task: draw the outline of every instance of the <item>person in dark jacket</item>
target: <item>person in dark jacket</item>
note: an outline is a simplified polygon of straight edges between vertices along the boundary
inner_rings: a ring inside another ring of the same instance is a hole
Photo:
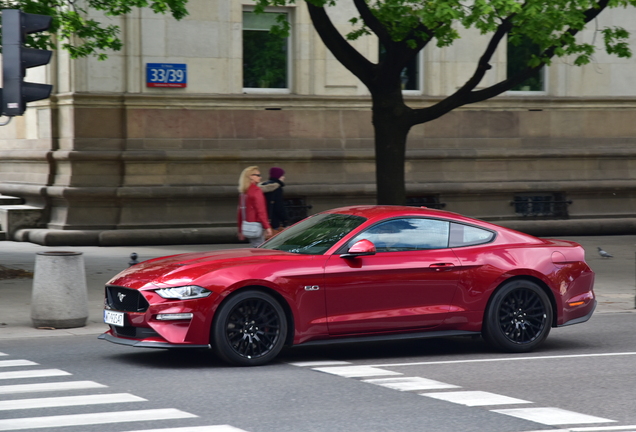
[[[274,231],[281,231],[287,224],[287,216],[285,208],[283,187],[284,189],[285,172],[282,168],[276,167],[272,167],[269,172],[269,181],[259,184],[259,185],[264,192],[267,203],[267,210],[271,226]],[[279,186],[273,188],[271,186]]]

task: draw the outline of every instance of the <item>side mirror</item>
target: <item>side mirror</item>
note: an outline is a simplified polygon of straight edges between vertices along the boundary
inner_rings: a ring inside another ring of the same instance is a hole
[[[375,245],[369,240],[364,239],[357,242],[345,253],[340,255],[341,258],[353,258],[361,256],[375,255],[376,251]]]

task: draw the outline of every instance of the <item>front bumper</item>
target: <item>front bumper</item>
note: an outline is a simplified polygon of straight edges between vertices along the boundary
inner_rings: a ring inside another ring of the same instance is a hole
[[[204,298],[185,300],[164,299],[152,290],[137,290],[119,286],[107,285],[106,292],[105,311],[111,311],[124,314],[123,322],[116,323],[104,320],[110,324],[110,328],[102,338],[111,342],[131,346],[161,348],[186,347],[208,347],[210,343],[210,330],[212,316],[216,307],[217,296],[212,295]]]
[[[179,344],[174,344],[167,342],[138,340],[121,338],[113,335],[112,330],[98,336],[98,339],[100,339],[117,344],[145,348],[158,348],[169,349],[180,348],[178,349],[187,348],[204,348],[208,349],[212,347],[209,344],[205,345]]]

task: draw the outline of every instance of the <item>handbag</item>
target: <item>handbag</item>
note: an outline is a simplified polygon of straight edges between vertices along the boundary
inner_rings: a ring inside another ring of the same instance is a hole
[[[254,238],[258,238],[262,236],[263,232],[263,228],[261,222],[250,222],[246,221],[245,212],[245,206],[244,201],[245,195],[241,193],[241,205],[242,217],[241,232],[243,236],[249,239]]]
[[[263,228],[260,222],[253,222],[243,221],[241,227],[241,231],[244,237],[249,238],[257,238],[261,237],[263,232]]]

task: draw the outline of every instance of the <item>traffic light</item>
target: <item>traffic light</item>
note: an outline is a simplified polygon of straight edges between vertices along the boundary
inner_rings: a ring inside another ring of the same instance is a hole
[[[22,115],[26,108],[26,103],[48,98],[52,89],[51,85],[23,82],[27,68],[49,64],[53,51],[28,48],[23,46],[27,34],[45,31],[51,26],[51,16],[25,13],[16,9],[3,9],[2,14],[2,57],[3,69],[2,114],[9,116],[15,116]]]

